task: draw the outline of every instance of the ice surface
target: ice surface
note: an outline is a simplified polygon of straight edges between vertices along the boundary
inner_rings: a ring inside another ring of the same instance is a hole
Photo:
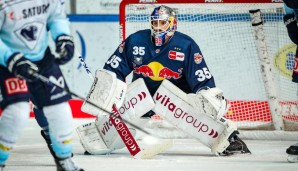
[[[169,150],[159,155],[152,159],[144,160],[133,159],[126,149],[116,151],[109,155],[95,156],[91,156],[83,155],[84,150],[80,144],[76,133],[74,130],[74,159],[76,163],[87,171],[214,171],[282,171],[291,171],[298,170],[298,163],[288,163],[287,160],[286,148],[291,145],[297,143],[298,137],[296,141],[275,141],[253,140],[245,140],[253,155],[241,155],[226,157],[218,157],[212,154],[209,149],[205,147],[200,143],[195,140],[189,139],[175,139],[173,147]],[[35,120],[30,119],[21,137],[16,144],[10,157],[6,164],[5,171],[52,171],[56,170],[54,162],[45,143],[40,134],[40,129]],[[74,119],[74,126],[91,121],[90,119]],[[147,144],[143,141],[139,141],[141,146]]]

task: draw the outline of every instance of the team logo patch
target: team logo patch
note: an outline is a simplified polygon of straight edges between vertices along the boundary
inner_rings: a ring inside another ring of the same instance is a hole
[[[25,80],[22,80],[18,78],[14,77],[15,78],[9,78],[5,80],[5,84],[7,93],[8,95],[12,94],[23,93],[29,92],[28,91],[27,85]]]
[[[35,23],[30,23],[22,26],[22,27],[15,31],[15,33],[20,40],[21,41],[30,49],[32,50],[36,47],[38,40],[39,39],[43,29],[44,25],[43,23],[39,22],[33,22]]]
[[[55,85],[59,85],[59,86],[64,88],[65,87],[65,83],[63,77],[59,77],[57,80],[54,76],[50,76],[49,79],[49,80],[55,84]],[[51,94],[52,93],[56,90],[56,86],[53,86],[51,90]]]
[[[181,61],[184,61],[185,55],[185,54],[181,52],[174,51],[170,50],[172,51],[169,51],[168,58],[169,56],[169,59]]]
[[[195,53],[194,56],[194,60],[196,64],[200,64],[202,62],[203,56],[199,54],[201,53]]]
[[[143,57],[134,56],[134,63],[138,65],[142,64],[143,62]]]
[[[159,53],[160,51],[160,49],[156,49],[155,52],[155,53]]]
[[[22,16],[18,16],[14,13],[16,12],[11,11],[13,12],[7,12],[6,17],[7,15],[7,19],[8,18],[11,20],[20,20],[24,18]],[[0,6],[0,8],[1,8],[1,7]]]

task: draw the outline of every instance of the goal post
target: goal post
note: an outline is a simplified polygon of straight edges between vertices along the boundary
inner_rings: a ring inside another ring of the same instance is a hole
[[[163,4],[172,7],[175,11],[177,15],[177,30],[186,34],[193,38],[199,46],[210,70],[214,77],[217,87],[222,89],[231,106],[225,117],[230,119],[237,123],[239,129],[246,130],[271,130],[282,131],[283,133],[291,131],[297,133],[298,129],[298,84],[291,81],[291,76],[294,65],[296,45],[292,43],[288,36],[286,28],[283,23],[283,17],[284,13],[282,0],[157,0],[123,0],[120,4],[120,41],[122,41],[131,34],[139,30],[150,28],[149,17],[154,7]]]

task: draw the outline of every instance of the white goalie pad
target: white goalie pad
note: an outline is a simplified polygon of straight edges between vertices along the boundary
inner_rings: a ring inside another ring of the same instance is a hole
[[[156,92],[153,98],[155,101],[155,106],[153,111],[159,114],[164,119],[172,124],[176,127],[192,137],[196,138],[198,140],[202,143],[210,148],[213,153],[218,154],[223,152],[230,144],[228,140],[229,136],[237,129],[235,124],[228,120],[222,117],[218,119],[215,119],[208,114],[201,110],[196,110],[189,102],[187,94],[185,93],[169,81],[168,80],[164,80],[161,85]]]
[[[107,154],[111,152],[112,150],[108,148],[107,147],[103,141],[99,133],[98,132],[97,127],[96,127],[94,122],[91,122],[80,126],[76,128],[76,130],[79,136],[80,140],[80,142],[85,150],[91,154]]]
[[[99,116],[95,122],[90,123],[89,129],[86,129],[86,125],[83,130],[84,125],[82,125],[77,128],[77,132],[79,135],[82,144],[85,150],[92,154],[104,154],[109,153],[117,149],[121,149],[125,146],[115,127],[114,127],[112,123],[109,119],[109,116]],[[148,112],[153,109],[155,104],[142,78],[141,78],[128,85],[127,89],[127,93],[125,96],[124,102],[121,107],[118,108],[118,110],[121,115],[121,117],[133,123],[133,124],[140,125],[144,123],[144,120],[139,118]],[[136,133],[134,128],[129,128],[134,137]],[[92,125],[92,134],[89,134],[85,131],[90,131]]]
[[[84,102],[81,108],[82,111],[91,114],[95,116],[99,115],[108,114],[104,111],[112,112],[112,107],[114,103],[118,108],[122,105],[126,91],[127,87],[126,83],[122,82],[122,81],[117,79],[116,74],[110,71],[102,69],[100,69],[96,71],[94,81]]]
[[[126,93],[124,102],[122,106],[117,109],[120,113],[122,118],[126,119],[133,123],[136,122],[137,125],[139,122],[140,117],[142,116],[154,108],[155,104],[153,99],[142,77],[129,84],[127,88],[127,93]]]
[[[90,122],[90,123],[85,124],[78,127],[76,129],[80,139],[80,142],[85,150],[91,154],[98,155],[108,154],[117,149],[122,149],[120,148],[126,147],[125,146],[120,137],[121,136],[115,136],[114,140],[113,141],[114,144],[112,144],[108,147],[102,137],[97,127],[94,122]],[[135,136],[136,132],[135,128],[131,128],[129,129],[133,136]],[[104,116],[99,116],[105,118],[106,118],[105,114]],[[110,129],[107,127],[103,129]],[[113,134],[107,134],[107,136],[111,135]],[[107,139],[109,138],[105,136],[106,140]]]

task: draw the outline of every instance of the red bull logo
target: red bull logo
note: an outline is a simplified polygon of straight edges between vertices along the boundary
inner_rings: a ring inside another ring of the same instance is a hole
[[[165,79],[178,79],[182,77],[182,68],[178,69],[178,71],[177,72],[167,67],[165,67],[161,64],[158,62],[152,62],[147,65],[142,65],[138,67],[134,64],[134,73],[140,75],[141,73],[143,77],[148,77],[155,81],[161,81]]]
[[[182,68],[177,71],[179,72],[174,72],[174,71],[166,67],[163,68],[163,69],[159,71],[159,75],[158,76],[163,78],[170,79],[172,78],[177,79],[181,78]]]
[[[196,64],[200,64],[202,62],[203,56],[198,53],[195,53],[194,56],[194,60]]]
[[[153,71],[148,65],[142,65],[139,67],[135,67],[137,65],[133,64],[134,65],[134,72],[137,74],[141,74],[145,77],[147,77],[154,76]]]

